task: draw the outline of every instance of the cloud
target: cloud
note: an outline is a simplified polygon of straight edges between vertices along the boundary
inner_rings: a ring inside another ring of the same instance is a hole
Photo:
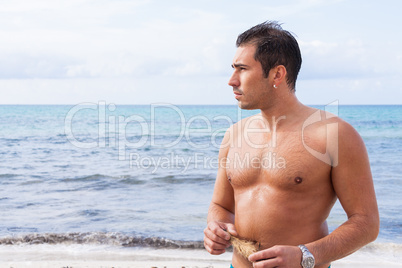
[[[0,53],[0,79],[19,79],[50,78],[64,78],[66,75],[66,66],[75,63],[73,58],[65,57],[60,55],[42,54],[44,55],[36,54],[16,53],[8,54]]]
[[[278,18],[284,18],[292,16],[309,13],[320,8],[335,5],[346,0],[295,0],[293,1],[278,1],[272,2],[268,5],[261,5],[261,3],[258,4],[266,13],[268,16]]]
[[[383,76],[385,73],[383,60],[378,56],[378,52],[376,46],[370,45],[360,40],[357,39],[344,42],[328,42],[316,40],[308,42],[304,41],[299,41],[303,57],[303,64],[300,79],[322,79],[345,78],[366,78],[376,76]],[[387,54],[386,52],[381,56],[383,57]]]
[[[349,85],[345,92],[353,87],[357,92],[372,82],[379,87],[398,87],[402,71],[401,38],[395,34],[397,21],[394,17],[392,23],[378,23],[385,20],[381,17],[383,5],[370,3],[365,13],[356,13],[365,1],[350,2],[334,0],[293,0],[278,2],[255,1],[248,3],[241,1],[209,1],[195,2],[178,0],[170,1],[134,0],[40,0],[34,1],[24,0],[6,1],[0,0],[0,81],[3,86],[0,90],[18,89],[20,93],[9,99],[10,94],[3,94],[2,103],[17,103],[19,96],[26,95],[26,102],[48,103],[55,102],[86,100],[91,96],[96,100],[100,98],[126,102],[133,93],[133,102],[161,101],[166,100],[183,103],[232,103],[232,96],[225,95],[228,89],[227,80],[231,71],[230,65],[236,48],[234,42],[239,33],[258,23],[270,19],[284,22],[283,28],[296,32],[302,50],[303,64],[300,76],[300,86],[325,87],[327,83]],[[339,20],[339,12],[347,13],[343,19]],[[372,20],[373,15],[380,16],[376,21]],[[333,88],[335,94],[339,93]]]
[[[148,11],[156,5],[148,1],[54,1],[42,1],[35,5],[20,1],[16,4],[7,4],[0,14],[5,16],[0,21],[5,23],[9,19],[8,27],[0,28],[0,35],[8,37],[1,40],[4,49],[1,58],[4,63],[14,61],[10,70],[3,63],[0,67],[0,78],[61,78],[132,77],[148,75],[202,75],[223,72],[222,55],[228,56],[228,34],[216,27],[223,18],[217,13],[177,6],[167,7],[162,16],[156,11]],[[141,21],[144,12],[149,15],[145,23]]]

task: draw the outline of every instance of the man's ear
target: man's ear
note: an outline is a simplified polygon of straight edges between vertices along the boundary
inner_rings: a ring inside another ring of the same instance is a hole
[[[286,84],[286,80],[287,72],[285,66],[281,65],[278,65],[271,70],[273,79],[273,84],[277,86],[281,85],[284,81]]]

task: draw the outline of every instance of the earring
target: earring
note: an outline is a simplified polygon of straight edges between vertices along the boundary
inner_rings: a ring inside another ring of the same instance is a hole
[[[276,89],[277,87],[274,83],[273,87]]]

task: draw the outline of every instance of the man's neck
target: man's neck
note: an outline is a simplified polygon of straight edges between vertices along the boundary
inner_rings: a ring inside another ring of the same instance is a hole
[[[299,102],[297,98],[293,92],[289,92],[288,94],[283,94],[282,96],[278,96],[274,105],[263,109],[261,109],[261,114],[263,118],[269,122],[273,120],[277,121],[280,120],[281,122],[280,126],[277,127],[282,127],[293,122],[292,118],[293,119],[297,117],[305,106]]]

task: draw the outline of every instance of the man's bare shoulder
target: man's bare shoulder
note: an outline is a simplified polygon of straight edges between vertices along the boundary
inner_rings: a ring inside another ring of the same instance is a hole
[[[311,127],[316,133],[320,133],[325,132],[325,136],[332,135],[339,135],[339,137],[347,137],[350,139],[360,138],[360,136],[355,128],[349,123],[344,120],[338,116],[329,112],[321,110],[315,110],[309,117],[305,119],[304,124],[303,122],[304,127]]]
[[[355,129],[347,122],[338,116],[332,113],[318,109],[311,108],[304,114],[302,122],[302,129],[305,130],[309,129],[314,130],[315,133],[319,133],[322,131],[335,130],[335,128],[329,126],[337,126],[337,129],[342,132],[347,131],[351,131]]]
[[[346,155],[356,155],[356,157],[367,154],[363,140],[356,129],[352,125],[341,118],[340,117],[325,111],[317,110],[304,120],[302,128],[302,136],[303,144],[311,150],[314,150],[323,154],[325,153],[331,160],[332,166],[337,166],[339,160],[344,159]]]
[[[366,148],[364,142],[362,138],[358,132],[352,125],[345,121],[340,118],[337,118],[338,127],[339,145],[340,149],[353,150],[357,153],[366,153]]]

